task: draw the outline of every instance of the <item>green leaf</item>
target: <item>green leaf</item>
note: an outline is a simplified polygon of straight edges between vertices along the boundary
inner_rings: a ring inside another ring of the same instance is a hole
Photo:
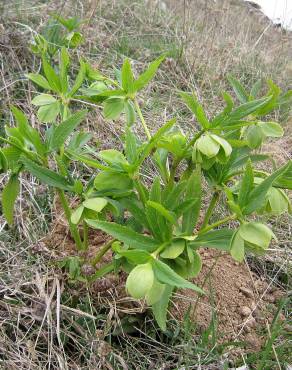
[[[197,236],[194,240],[190,242],[190,245],[194,247],[206,247],[213,248],[226,251],[229,251],[231,239],[233,234],[233,230],[227,229],[221,229],[219,230],[213,230]]]
[[[82,216],[84,210],[84,206],[82,205],[78,207],[72,212],[71,217],[71,223],[74,224],[78,224]]]
[[[274,181],[281,176],[288,170],[291,163],[288,162],[288,163],[280,168],[271,175],[269,176],[257,186],[253,189],[249,195],[248,201],[246,205],[243,210],[243,213],[247,215],[262,207],[267,193],[270,188],[273,184]]]
[[[51,90],[51,87],[46,78],[39,74],[31,73],[24,75],[33,82],[40,86],[41,87],[47,90]]]
[[[262,130],[258,125],[254,125],[254,126],[248,128],[247,133],[247,137],[246,137],[248,144],[249,147],[253,149],[258,148],[262,143],[264,139],[264,134]]]
[[[241,103],[245,103],[249,101],[248,100],[249,97],[246,91],[241,83],[236,79],[232,76],[230,74],[227,78],[235,93],[237,97]]]
[[[109,119],[113,120],[117,119],[120,115],[124,108],[124,99],[115,97],[111,98],[109,98],[105,100],[103,110],[103,112],[105,119]]]
[[[80,123],[85,117],[87,113],[86,109],[81,111],[77,112],[69,117],[69,118],[58,125],[54,130],[51,139],[49,143],[49,149],[52,151],[59,149],[65,142],[66,140],[73,131]]]
[[[153,239],[147,236],[137,233],[131,229],[113,222],[102,221],[92,220],[86,220],[89,226],[96,229],[99,229],[107,233],[113,237],[128,245],[133,248],[142,249],[151,252],[158,248],[159,244]]]
[[[144,227],[149,228],[149,226],[147,220],[146,215],[143,209],[139,206],[135,200],[131,199],[123,198],[125,199],[121,199],[121,202],[123,206],[127,209],[140,224],[146,226]]]
[[[178,256],[182,254],[185,248],[186,244],[185,240],[181,239],[177,240],[175,240],[170,244],[172,245],[167,246],[160,255],[163,258],[170,259],[174,259],[178,257]]]
[[[188,94],[184,92],[181,92],[180,94],[182,98],[185,103],[190,109],[193,112],[201,126],[206,129],[210,126],[210,123],[205,113],[203,108],[199,103],[195,95]]]
[[[117,150],[113,149],[108,149],[99,152],[98,155],[103,161],[111,165],[115,164],[116,165],[127,164],[127,161],[123,154]]]
[[[203,290],[192,283],[186,280],[179,275],[174,271],[166,264],[158,260],[154,260],[152,264],[153,264],[153,268],[155,276],[158,280],[162,283],[180,288],[191,289],[201,294],[205,294]]]
[[[292,162],[290,159],[287,166],[288,166],[287,170],[274,181],[273,186],[274,186],[286,189],[292,190]]]
[[[21,110],[12,105],[11,110],[16,120],[18,125],[19,130],[22,136],[33,145],[38,153],[42,156],[44,155],[46,151],[46,147],[45,146],[42,142],[41,138],[37,130],[30,126],[26,117]]]
[[[69,96],[72,97],[78,90],[81,86],[85,78],[86,74],[86,67],[85,63],[81,60],[80,59],[80,64],[79,71],[73,86],[71,90],[70,91]]]
[[[168,221],[172,224],[176,224],[177,220],[176,219],[175,214],[166,209],[162,204],[152,201],[148,200],[150,201],[147,201],[147,205],[153,208],[162,216]]]
[[[138,91],[145,87],[153,78],[156,73],[157,70],[162,62],[165,58],[165,55],[162,55],[151,63],[150,64],[146,71],[141,74],[133,83],[133,91]]]
[[[241,209],[245,206],[247,202],[253,187],[254,183],[253,169],[251,163],[250,159],[247,163],[245,172],[242,180],[238,198],[238,203]]]
[[[20,185],[19,180],[17,175],[12,174],[8,182],[4,188],[3,187],[2,196],[2,207],[3,213],[9,225],[13,225],[13,220],[14,206],[16,199],[19,193]]]
[[[43,56],[42,60],[44,73],[47,80],[52,90],[56,92],[62,92],[62,89],[59,77],[58,76],[52,67]]]
[[[251,101],[241,105],[238,108],[234,109],[222,123],[220,123],[220,126],[225,126],[238,121],[243,118],[255,112],[259,109],[266,105],[271,99],[270,95],[269,97],[265,97],[260,99]]]
[[[272,238],[273,237],[275,237],[272,231],[265,225],[261,223],[257,222],[250,222],[248,223],[242,224],[238,230],[238,232],[242,239],[243,239],[247,242],[257,246],[259,246],[264,249],[268,248],[269,245]]]
[[[44,167],[42,167],[37,164],[24,156],[21,156],[20,160],[24,165],[25,167],[32,175],[36,177],[42,182],[50,186],[65,190],[71,191],[72,190],[72,186],[68,182],[65,177],[62,176],[55,172],[48,169]]]
[[[270,137],[282,137],[284,133],[284,131],[280,124],[279,124],[276,122],[262,122],[258,123],[258,125],[261,129],[265,136]]]
[[[131,178],[126,174],[112,171],[102,171],[96,176],[94,181],[94,185],[97,190],[108,190],[112,189],[129,190],[133,188],[133,182]]]
[[[136,113],[133,105],[131,101],[125,101],[125,111],[127,124],[128,126],[132,126],[135,123],[136,119]]]
[[[152,305],[152,309],[155,319],[157,322],[160,328],[164,331],[166,330],[166,326],[167,310],[170,298],[172,294],[173,288],[173,286],[167,285],[166,285],[164,290],[160,298],[157,302]]]
[[[152,286],[148,292],[147,293],[145,298],[148,305],[152,305],[159,301],[162,297],[163,294],[166,287],[166,285],[164,284],[159,283],[158,281],[154,280],[154,282]]]
[[[68,52],[66,48],[64,46],[61,48],[60,57],[60,80],[63,93],[66,93],[68,89],[68,68],[70,64],[70,57]]]
[[[238,231],[236,231],[233,236],[231,240],[230,251],[231,256],[237,261],[240,262],[242,262],[244,258],[244,251],[245,253],[244,246],[244,241],[240,235]]]
[[[131,131],[129,127],[126,127],[126,135],[125,142],[126,140],[125,147],[125,154],[127,159],[129,163],[134,163],[137,159],[137,154],[138,150],[137,145],[137,141],[135,136]]]
[[[32,104],[38,106],[49,105],[56,102],[57,101],[52,95],[48,94],[42,94],[35,96],[35,97],[31,102]]]
[[[123,64],[121,74],[121,80],[123,89],[128,93],[132,93],[133,91],[133,83],[134,79],[132,71],[131,66],[129,59],[126,59]]]
[[[90,209],[97,212],[101,212],[103,209],[108,203],[108,202],[105,198],[101,198],[97,197],[98,198],[91,198],[87,199],[83,202],[83,206],[88,209]]]
[[[57,100],[55,103],[50,104],[41,106],[38,110],[37,114],[38,118],[41,122],[47,123],[51,123],[56,121],[56,118],[57,116],[60,112],[60,104]]]
[[[143,264],[149,262],[152,258],[151,254],[144,250],[134,249],[136,250],[127,250],[119,249],[115,251],[119,254],[119,255],[124,257],[130,262],[134,264]]]
[[[186,201],[191,198],[196,198],[197,200],[195,204],[183,214],[182,227],[182,232],[188,234],[192,234],[193,231],[198,219],[201,206],[202,191],[201,186],[201,173],[199,168],[197,168],[190,177],[187,183],[186,188],[185,199]]]

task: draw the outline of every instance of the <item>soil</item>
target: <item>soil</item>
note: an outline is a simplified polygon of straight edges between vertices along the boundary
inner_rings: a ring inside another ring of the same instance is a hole
[[[217,342],[222,343],[234,341],[243,341],[249,351],[258,351],[264,343],[264,336],[260,334],[271,322],[277,307],[277,301],[284,295],[281,291],[268,283],[262,278],[251,272],[246,263],[238,264],[229,255],[216,250],[200,249],[203,266],[199,276],[192,281],[204,289],[207,294],[203,297],[198,297],[194,291],[188,290],[178,290],[174,297],[170,313],[175,319],[182,320],[188,311],[191,321],[196,323],[198,332],[203,332],[211,324],[212,314],[216,315],[219,337]],[[121,305],[120,312],[136,313],[146,309],[144,302],[139,302],[128,299],[124,287],[126,276],[125,272],[117,275],[111,274],[99,279],[91,285],[91,292],[101,297],[113,299]],[[68,256],[77,255],[74,243],[70,236],[65,220],[60,216],[53,224],[52,231],[36,249],[49,252],[53,259],[61,259]],[[89,236],[89,247],[85,257],[92,258],[107,240],[106,235],[96,230],[91,230]],[[112,260],[112,252],[108,251],[96,267],[96,269]],[[93,274],[94,270],[91,265],[84,265],[83,274]]]

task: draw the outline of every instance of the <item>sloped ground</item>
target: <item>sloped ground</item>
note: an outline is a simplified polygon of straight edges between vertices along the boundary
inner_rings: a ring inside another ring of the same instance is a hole
[[[268,339],[273,327],[271,322],[279,296],[289,289],[289,261],[291,257],[291,220],[285,216],[271,221],[279,242],[272,246],[269,256],[258,259],[250,259],[245,266],[237,266],[227,258],[220,259],[208,275],[213,263],[208,254],[204,256],[205,266],[201,281],[207,276],[206,285],[212,293],[209,302],[199,300],[188,292],[179,292],[172,314],[183,321],[171,320],[167,334],[159,333],[150,317],[143,314],[145,307],[132,302],[104,280],[92,289],[67,281],[55,264],[56,248],[48,248],[44,242],[45,235],[51,230],[51,222],[55,217],[52,194],[36,185],[33,179],[23,178],[23,192],[17,206],[16,226],[10,231],[0,215],[0,362],[5,369],[36,369],[49,367],[59,369],[175,369],[181,367],[215,369],[225,366],[234,359],[234,345],[222,349],[219,345],[223,328],[233,331],[230,339],[242,339],[238,334],[251,335],[249,342],[254,348]],[[145,116],[151,125],[158,126],[165,118],[175,114],[183,129],[190,130],[184,123],[184,109],[177,97],[177,89],[196,89],[209,114],[214,113],[222,102],[218,97],[220,89],[228,89],[225,78],[227,73],[233,73],[248,87],[258,78],[271,77],[285,89],[291,87],[292,70],[291,61],[291,36],[269,25],[266,19],[253,12],[239,1],[147,1],[88,1],[44,2],[27,0],[0,4],[0,51],[1,55],[0,88],[1,100],[0,132],[4,123],[11,119],[8,106],[16,102],[35,120],[30,103],[34,89],[24,78],[25,73],[39,68],[39,61],[29,51],[27,45],[34,31],[39,31],[47,20],[50,10],[65,15],[76,15],[89,21],[84,24],[82,31],[86,37],[86,42],[78,54],[84,55],[102,70],[111,70],[111,65],[120,65],[125,55],[132,59],[136,70],[140,70],[151,60],[162,52],[169,51],[170,56],[144,95]],[[119,143],[119,123],[114,127],[103,121],[97,109],[86,128],[94,132],[96,140]],[[281,330],[271,350],[280,354],[266,368],[279,368],[289,361],[287,331],[281,323]],[[276,113],[276,118],[284,120],[287,133],[279,145],[267,148],[280,161],[292,155],[289,134],[289,118],[286,111]],[[190,301],[196,309],[197,327],[193,328],[194,321],[182,316],[188,311]],[[254,364],[256,360],[245,353],[244,357],[236,356],[235,364],[247,363]],[[207,330],[213,311],[219,315],[222,310],[224,318],[211,320],[211,330]],[[289,315],[288,308],[284,308],[283,314]],[[7,180],[1,176],[1,184]]]

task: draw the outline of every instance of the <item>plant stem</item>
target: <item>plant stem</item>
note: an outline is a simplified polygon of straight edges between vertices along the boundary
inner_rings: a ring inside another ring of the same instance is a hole
[[[65,194],[63,190],[59,189],[57,189],[57,190],[63,210],[64,210],[66,218],[68,222],[71,234],[76,244],[78,250],[84,250],[84,249],[79,233],[78,229],[76,225],[72,224],[71,219],[71,211],[67,200]]]
[[[213,195],[210,202],[209,206],[207,210],[202,224],[202,228],[205,228],[207,225],[209,221],[214,209],[219,198],[219,193],[217,190]]]
[[[83,247],[86,251],[88,248],[88,232],[89,228],[87,223],[84,220],[83,222]]]
[[[111,239],[105,244],[104,245],[99,251],[95,257],[90,261],[91,265],[94,266],[99,262],[106,252],[110,249],[112,245],[115,240],[116,239]]]
[[[149,140],[151,139],[151,135],[149,130],[145,121],[139,105],[136,99],[134,99],[134,104],[140,119],[145,132],[148,139]]]
[[[212,224],[201,229],[198,233],[198,235],[205,233],[210,230],[227,222],[236,218],[236,214],[232,214]]]

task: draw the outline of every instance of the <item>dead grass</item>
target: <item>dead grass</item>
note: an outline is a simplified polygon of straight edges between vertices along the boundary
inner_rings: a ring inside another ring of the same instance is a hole
[[[225,76],[231,72],[249,87],[258,78],[271,78],[284,89],[292,87],[291,46],[291,35],[274,27],[262,16],[253,12],[238,0],[220,1],[187,0],[143,1],[118,0],[58,1],[25,0],[0,3],[0,112],[0,133],[5,122],[11,120],[8,106],[17,102],[37,124],[30,102],[33,96],[33,87],[24,78],[25,73],[39,70],[39,60],[30,53],[27,46],[34,32],[39,32],[48,19],[49,12],[54,11],[65,16],[76,15],[87,20],[82,29],[87,41],[76,54],[82,54],[103,71],[112,71],[112,65],[121,65],[124,56],[131,57],[136,72],[142,70],[148,62],[163,52],[169,52],[171,56],[163,66],[143,97],[145,116],[150,127],[155,128],[171,116],[176,115],[183,130],[193,130],[193,125],[185,125],[187,113],[177,96],[177,89],[195,89],[210,116],[223,104],[218,95],[222,89],[228,89]],[[23,178],[23,191],[17,205],[15,228],[9,231],[2,216],[0,221],[0,367],[7,369],[159,369],[172,369],[186,366],[190,368],[215,369],[228,363],[228,351],[225,355],[205,342],[186,329],[186,323],[171,322],[169,331],[165,336],[158,332],[151,319],[141,314],[134,318],[125,316],[113,298],[94,299],[90,291],[83,288],[81,295],[79,285],[68,282],[56,265],[48,264],[51,251],[40,254],[32,253],[32,246],[38,247],[49,230],[51,221],[54,217],[51,195],[43,188],[36,186],[32,178]],[[278,287],[290,289],[291,233],[291,218],[285,216],[272,221],[279,239],[267,257],[249,260],[250,267]],[[95,110],[87,124],[87,129],[94,133],[96,141],[120,143],[121,122],[114,127],[102,120],[99,110]],[[284,157],[291,158],[290,134],[288,129],[288,135],[276,146],[268,148],[275,153],[280,162]],[[286,339],[280,339],[280,345],[286,346]],[[201,352],[198,348],[198,342],[204,347]],[[2,176],[1,185],[7,180]],[[152,176],[151,170],[146,176]]]

